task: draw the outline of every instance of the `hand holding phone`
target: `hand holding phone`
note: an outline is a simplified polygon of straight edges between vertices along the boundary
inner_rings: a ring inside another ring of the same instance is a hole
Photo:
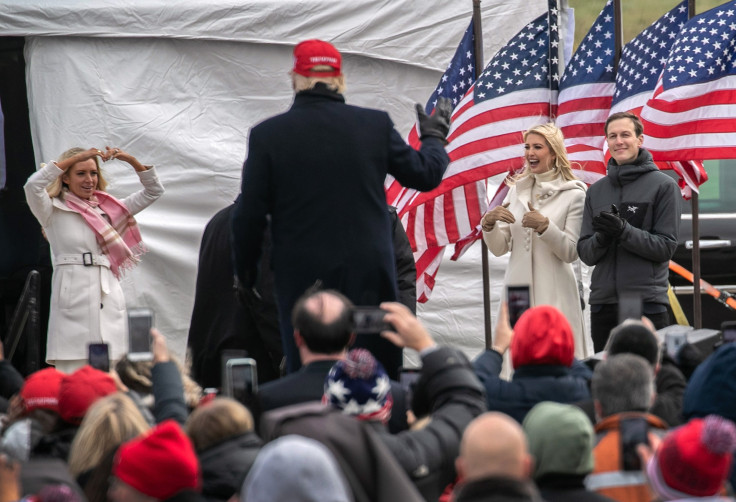
[[[151,335],[150,331],[153,326],[153,311],[148,308],[133,308],[128,311],[129,349],[127,356],[130,361],[150,361],[154,358],[151,349]]]

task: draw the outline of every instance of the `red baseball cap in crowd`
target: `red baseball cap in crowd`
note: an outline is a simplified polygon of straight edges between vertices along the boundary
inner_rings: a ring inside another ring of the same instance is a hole
[[[88,365],[86,365],[71,374],[64,376],[60,386],[58,407],[60,416],[66,421],[73,424],[79,425],[90,406],[98,399],[114,393],[118,390],[114,380],[108,373],[95,369]]]
[[[307,77],[334,77],[342,75],[341,70],[341,55],[333,45],[324,41],[314,39],[301,42],[294,48],[294,66],[293,71],[298,74]],[[333,71],[316,71],[312,69],[318,66],[329,66]]]
[[[65,374],[52,367],[49,367],[35,372],[28,376],[19,394],[23,399],[27,411],[30,412],[36,409],[47,409],[58,413],[59,394],[62,380]]]

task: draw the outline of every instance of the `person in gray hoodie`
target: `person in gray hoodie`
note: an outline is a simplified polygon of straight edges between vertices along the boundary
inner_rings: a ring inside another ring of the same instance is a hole
[[[679,188],[673,178],[659,171],[648,151],[641,147],[644,139],[642,123],[636,115],[622,112],[613,114],[607,120],[605,126],[606,139],[611,156],[607,168],[607,176],[592,184],[586,194],[582,225],[577,250],[582,261],[590,266],[595,266],[590,283],[591,333],[596,353],[603,350],[612,328],[619,324],[619,299],[626,298],[641,303],[641,311],[660,329],[670,324],[667,310],[668,264],[677,246],[681,209]]]

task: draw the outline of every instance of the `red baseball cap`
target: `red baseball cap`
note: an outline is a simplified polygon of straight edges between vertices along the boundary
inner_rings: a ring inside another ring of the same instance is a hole
[[[65,375],[61,372],[52,367],[49,367],[35,372],[28,376],[19,394],[23,399],[28,412],[41,408],[50,410],[58,413],[59,394],[62,381]]]
[[[313,39],[301,42],[294,48],[294,66],[293,71],[298,74],[307,77],[317,76],[324,77],[334,77],[342,75],[341,70],[341,56],[337,49],[331,44],[320,40]],[[332,68],[332,71],[312,71],[315,66],[328,66]]]

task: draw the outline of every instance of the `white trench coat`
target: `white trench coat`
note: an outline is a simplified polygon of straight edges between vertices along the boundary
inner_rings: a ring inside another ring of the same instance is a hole
[[[575,342],[575,357],[581,359],[590,356],[584,339],[585,333],[578,287],[572,264],[578,258],[577,243],[581,227],[586,187],[581,180],[566,181],[559,176],[551,181],[536,181],[540,196],[537,200],[532,201],[532,190],[535,180],[533,176],[527,176],[511,186],[504,203],[509,202],[509,209],[517,220],[511,225],[499,220],[490,232],[483,232],[484,240],[492,253],[497,256],[511,252],[505,279],[507,285],[530,285],[531,305],[551,305],[559,309],[569,321],[573,331]],[[522,227],[521,222],[530,201],[538,211],[549,219],[549,228],[541,235],[531,229]]]
[[[117,360],[128,351],[126,303],[122,289],[117,278],[112,273],[93,232],[82,216],[67,206],[61,197],[50,198],[45,188],[64,172],[50,161],[47,165],[30,176],[24,187],[27,201],[32,212],[42,226],[51,247],[53,270],[50,312],[48,328],[46,361],[50,364],[65,360],[87,360],[87,344],[92,343],[108,343],[111,361]],[[144,188],[121,200],[132,214],[136,214],[154,202],[164,191],[154,168],[138,173]],[[85,266],[82,261],[91,259],[99,265]]]

